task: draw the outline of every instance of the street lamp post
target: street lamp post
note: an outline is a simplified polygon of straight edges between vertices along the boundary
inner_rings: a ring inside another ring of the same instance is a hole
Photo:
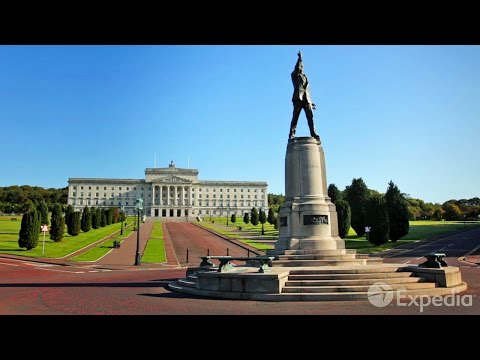
[[[366,226],[365,228],[366,238],[368,242],[369,240],[369,234],[371,230],[371,227]]]
[[[225,209],[227,210],[227,217],[226,215],[227,219],[227,227],[229,224],[229,208]]]
[[[140,213],[143,209],[143,198],[140,198],[136,200],[136,204],[135,208],[137,211],[137,237],[136,250],[135,261],[135,265],[139,265],[141,264],[140,259],[139,247],[140,229]]]

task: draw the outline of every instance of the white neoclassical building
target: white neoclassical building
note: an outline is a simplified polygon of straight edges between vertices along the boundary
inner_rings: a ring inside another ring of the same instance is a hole
[[[254,208],[268,210],[267,182],[257,181],[206,181],[198,179],[198,170],[192,169],[176,168],[173,162],[166,168],[146,168],[145,173],[145,179],[116,179],[94,178],[70,178],[68,182],[68,202],[77,210],[82,209],[85,205],[99,207],[124,207],[128,215],[134,213],[136,199],[144,198],[144,213],[148,216],[166,218],[173,218],[197,216],[231,216],[234,212],[238,217]]]

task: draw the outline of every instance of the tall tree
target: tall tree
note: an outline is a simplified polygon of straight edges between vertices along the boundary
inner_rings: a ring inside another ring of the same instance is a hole
[[[436,220],[441,220],[444,212],[441,206],[436,206],[434,211],[433,218]]]
[[[120,209],[118,207],[114,207],[116,208],[113,208],[113,216],[112,223],[118,223],[120,218]]]
[[[274,229],[277,230],[278,230],[279,225],[278,222],[278,213],[276,216],[274,213]]]
[[[67,225],[67,227],[69,227],[70,221],[70,216],[74,211],[74,209],[72,205],[68,205],[66,208],[65,213],[65,222]]]
[[[121,211],[119,217],[119,221],[123,222],[124,221],[126,220],[126,215],[124,211]]]
[[[114,215],[114,210],[118,208],[110,207],[109,209],[107,221],[107,225],[109,225],[113,223]]]
[[[259,217],[259,221],[262,225],[262,235],[264,235],[265,234],[264,229],[264,224],[266,223],[267,219],[265,212],[263,209],[260,209]]]
[[[460,220],[461,218],[461,212],[459,206],[453,203],[449,202],[448,202],[443,205],[444,212],[444,216],[446,220]]]
[[[67,225],[69,235],[73,236],[77,236],[80,232],[81,226],[81,216],[80,212],[75,211],[77,212],[73,212],[70,216],[70,224],[69,228]]]
[[[268,204],[269,208],[273,208],[273,211],[278,213],[279,209],[283,204],[285,200],[285,196],[281,194],[277,195],[278,194],[273,194],[269,193],[267,197],[268,197]]]
[[[91,215],[91,225],[93,229],[97,229],[99,226],[99,224],[97,224],[97,209],[95,207],[91,207],[90,211]]]
[[[408,203],[405,197],[394,183],[390,180],[385,196],[385,198],[387,205],[390,229],[389,234],[390,239],[395,242],[402,237],[408,234],[409,230],[409,220]],[[432,213],[433,216],[433,210]]]
[[[372,196],[366,203],[366,218],[367,224],[370,228],[370,231],[368,235],[368,240],[375,245],[380,245],[388,241],[389,237],[389,224],[388,209],[386,201],[383,196]]]
[[[48,207],[45,201],[43,200],[39,202],[38,208],[38,212],[39,210],[41,224],[49,225],[50,224],[49,220]]]
[[[354,178],[351,185],[346,187],[344,194],[345,194],[345,200],[347,200],[350,206],[351,210],[351,225],[359,237],[365,235],[365,206],[367,201],[369,197],[369,192],[367,187],[362,178]]]
[[[106,211],[108,210],[102,209],[101,208],[101,212],[100,225],[101,227],[105,227],[107,224],[107,220]]]
[[[274,225],[275,221],[276,223],[275,214],[273,208],[270,207],[268,211],[267,222],[268,220],[269,224]]]
[[[351,224],[351,210],[349,205],[347,201],[343,200],[337,200],[336,205],[338,221],[339,235],[342,239],[346,238],[348,235]]]
[[[111,213],[111,208],[107,208],[109,209],[105,209],[104,212],[106,221],[106,225],[110,225],[111,223],[112,218]]]
[[[257,209],[254,207],[251,209],[250,220],[252,224],[252,225],[257,226],[259,222],[259,215]]]
[[[243,219],[244,223],[247,224],[250,222],[250,218],[248,213],[245,213]]]
[[[40,215],[38,211],[34,207],[24,214],[22,218],[21,227],[19,233],[19,238],[18,243],[20,248],[25,248],[29,250],[36,247],[38,244],[38,240],[40,232]]]
[[[101,223],[102,221],[102,214],[103,212],[101,208],[99,206],[96,210],[96,228],[98,228],[102,227]],[[106,225],[102,225],[104,226]]]
[[[91,214],[88,207],[86,206],[85,206],[82,213],[81,220],[81,229],[83,232],[87,232],[91,230]]]
[[[341,195],[340,191],[336,186],[336,185],[332,183],[332,184],[329,185],[328,190],[328,195],[333,203],[336,204],[338,200],[341,200]]]
[[[62,208],[61,204],[57,203],[53,205],[50,231],[50,239],[56,242],[58,242],[62,240],[64,232],[65,222],[65,221],[62,215]]]

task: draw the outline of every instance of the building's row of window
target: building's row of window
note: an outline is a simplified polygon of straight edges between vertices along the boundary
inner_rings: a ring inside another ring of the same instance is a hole
[[[122,197],[122,195],[121,193],[115,194],[116,193],[111,193],[111,197]],[[75,197],[77,196],[77,193],[75,192],[73,192],[72,196]],[[82,191],[80,194],[80,197],[83,197],[84,195],[84,193]],[[99,197],[100,196],[99,193],[95,193],[95,197]],[[129,197],[129,193],[125,193],[124,195],[125,197]],[[103,193],[103,197],[107,197],[107,193]],[[90,197],[92,196],[91,194],[93,193],[88,193],[88,196]],[[133,197],[137,197],[137,194],[133,194]],[[151,197],[151,195],[148,196]]]
[[[127,201],[124,203],[121,201],[116,202],[117,204],[115,205],[115,201],[111,200],[108,201],[104,199],[99,200],[97,199],[74,199],[72,203],[74,205],[98,205],[109,206],[107,205],[113,206],[130,206],[129,201]],[[256,201],[241,201],[230,203],[224,203],[220,201],[214,202],[216,201],[208,201],[204,200],[203,202],[199,201],[197,206],[201,207],[218,206],[263,206],[264,204],[260,201],[254,202]],[[145,204],[151,206],[151,201]],[[131,206],[135,206],[135,203],[132,203]]]
[[[122,193],[114,194],[116,193],[111,193],[110,197],[122,197]],[[129,193],[125,193],[123,197],[129,197]],[[77,192],[73,192],[73,197],[77,196]],[[80,192],[80,197],[84,196],[84,192]],[[95,193],[95,197],[99,197],[100,195],[99,193]],[[105,198],[107,197],[107,193],[103,193],[103,197]],[[177,198],[179,199],[181,198],[181,194],[177,194]],[[209,199],[209,194],[205,194],[205,198]],[[223,195],[221,193],[218,198],[223,199]],[[167,198],[166,194],[163,194],[162,198]],[[202,194],[198,194],[198,198],[202,198]],[[258,195],[254,195],[254,199],[258,199]],[[88,196],[91,197],[93,193],[88,193]],[[226,198],[230,200],[230,195],[227,195]],[[245,195],[240,195],[240,198],[243,199]],[[247,198],[250,199],[252,195],[247,195]],[[155,198],[159,198],[159,194],[156,194]],[[170,198],[174,198],[174,194],[171,194]],[[261,195],[260,199],[264,199],[264,195]],[[233,198],[236,199],[238,195],[234,195]],[[135,199],[137,196],[135,193],[133,196]],[[213,194],[213,198],[217,198],[215,194]],[[195,196],[193,193],[192,197],[195,198]],[[151,197],[150,193],[147,197]]]
[[[77,204],[77,200],[73,200],[72,206],[73,205],[91,205],[116,206],[134,206],[135,204],[134,202],[130,205],[128,201],[126,201],[123,205],[122,201],[118,201],[116,205],[114,201],[110,201],[109,205],[108,202],[104,200],[78,199],[78,203]],[[150,201],[147,205],[151,205]]]
[[[253,189],[253,192],[258,192],[259,189]],[[212,188],[212,192],[216,192],[216,188]],[[230,188],[226,188],[226,192],[230,192]],[[235,188],[234,187],[233,192],[237,192],[237,189]],[[263,193],[266,191],[263,189],[259,191]],[[198,191],[201,192],[202,190],[202,188],[198,188]],[[205,191],[208,192],[209,192],[209,188],[206,188]],[[223,188],[220,188],[219,191],[222,192],[223,192]],[[242,188],[241,187],[240,192],[242,192],[245,190]],[[251,189],[246,189],[247,192],[250,192]],[[195,190],[194,188],[193,191]]]
[[[254,199],[257,199],[260,198],[256,195],[254,195]],[[199,194],[198,197],[199,199],[202,198],[202,194]],[[209,194],[206,194],[205,197],[206,198],[208,199],[209,198]],[[222,199],[223,199],[223,195],[220,194],[219,198]],[[264,195],[263,195],[259,197],[261,198],[259,199],[264,199]],[[240,198],[243,199],[244,197],[244,195],[240,195]],[[250,199],[251,197],[251,195],[247,195],[247,198]],[[230,199],[230,195],[227,195],[226,198],[229,199]],[[237,199],[237,195],[234,195],[233,198],[236,199]],[[212,198],[216,198],[216,196],[214,193]]]
[[[253,189],[252,188],[253,192],[257,192],[260,190],[260,192],[264,193],[265,189]],[[77,186],[72,186],[72,190],[75,191],[77,190]],[[231,188],[226,188],[226,192],[230,192]],[[80,186],[80,190],[84,190],[84,186]],[[92,186],[88,186],[88,190],[92,190]],[[96,186],[96,190],[100,190],[100,186]],[[107,186],[103,186],[103,190],[107,190]],[[120,190],[121,192],[122,188],[120,185],[118,188],[119,192]],[[126,191],[130,191],[130,187],[126,187]],[[205,192],[209,192],[209,188],[205,188]],[[216,192],[216,188],[212,188],[212,192]],[[223,188],[219,188],[219,192],[223,192]],[[251,189],[246,189],[245,188],[246,192],[250,192]],[[198,191],[201,192],[203,188],[198,188]],[[115,190],[115,189],[114,185],[113,187],[112,185],[111,190]],[[237,191],[236,187],[235,189],[234,187],[233,192],[237,192]],[[240,192],[242,192],[245,190],[241,187]],[[133,190],[136,191],[137,187],[133,187]],[[143,187],[138,190],[143,191],[144,189]],[[195,192],[195,188],[192,188],[192,192]],[[148,191],[151,191],[151,188],[149,188]]]
[[[194,206],[203,207],[210,207],[219,206],[236,207],[234,206],[243,207],[249,207],[254,206],[261,207],[265,205],[260,201],[254,202],[256,201],[238,201],[238,203],[226,203],[211,201],[203,201],[205,202],[200,201]]]
[[[72,186],[73,190],[77,190],[77,186]],[[80,190],[84,190],[84,186],[80,186]],[[88,186],[88,190],[92,190],[92,186]],[[107,190],[107,186],[103,186],[104,190]],[[126,187],[126,190],[129,191],[130,189],[130,187]],[[99,190],[99,186],[96,186],[96,190]],[[122,187],[119,187],[118,190],[122,190]],[[114,186],[113,187],[112,185],[111,190],[114,190]],[[136,187],[133,187],[133,190],[136,190]],[[143,191],[143,187],[139,190]]]
[[[235,215],[240,215],[244,214],[241,209],[236,209],[236,211],[225,211],[223,209],[219,210],[212,210],[206,209],[208,210],[202,209],[198,211],[199,216],[200,215],[210,215],[211,212],[211,215],[223,215],[228,213],[230,216],[234,212],[237,214]]]

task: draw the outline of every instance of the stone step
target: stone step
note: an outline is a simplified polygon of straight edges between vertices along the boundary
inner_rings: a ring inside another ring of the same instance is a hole
[[[368,265],[364,266],[357,266],[353,265],[347,268],[344,267],[340,268],[336,268],[332,267],[323,269],[319,268],[315,269],[294,269],[290,270],[290,275],[298,275],[331,274],[351,274],[374,273],[394,273],[398,271],[400,272],[402,268],[401,266],[391,266],[387,265],[381,266],[372,266]]]
[[[347,259],[359,259],[359,257],[355,254],[332,255],[324,255],[307,254],[303,255],[278,255],[278,260],[326,260]],[[363,259],[366,257],[362,257]]]
[[[290,287],[309,286],[336,286],[359,285],[371,285],[379,282],[388,284],[409,283],[425,282],[427,279],[420,277],[398,277],[396,278],[379,278],[357,279],[344,279],[322,280],[288,280],[284,286]]]
[[[294,293],[254,293],[240,293],[202,290],[194,288],[181,286],[176,282],[172,282],[167,286],[170,290],[186,294],[198,296],[203,296],[209,298],[214,297],[228,299],[244,300],[267,301],[277,302],[290,301],[368,301],[369,294],[367,291],[361,292],[342,292],[320,293],[308,293],[304,292]],[[467,289],[467,284],[464,282],[452,288],[447,288],[435,287],[428,289],[420,289],[406,290],[401,292],[402,296],[414,295],[435,296],[457,294]],[[398,293],[394,291],[393,295],[395,300]]]
[[[282,288],[282,293],[321,293],[344,292],[368,292],[370,285],[346,285],[344,286],[308,286],[286,287]],[[425,289],[429,289],[434,288],[438,285],[436,283],[423,282],[419,283],[409,283],[389,284],[392,290],[402,290]]]
[[[195,281],[197,280],[197,276],[196,273],[194,274],[187,274],[187,279],[192,280],[190,281]]]
[[[356,254],[356,249],[337,249],[335,250],[267,250],[266,254],[271,256],[280,255],[337,255],[352,254]]]
[[[273,267],[299,267],[306,266],[304,267],[313,266],[333,266],[356,265],[367,265],[368,260],[364,259],[331,259],[327,260],[277,260],[273,261]]]
[[[183,286],[196,288],[196,282],[185,278],[183,279],[178,279],[177,281],[179,285]]]
[[[366,273],[348,273],[312,274],[293,275],[289,275],[288,280],[291,281],[304,281],[327,280],[348,280],[371,279],[379,279],[379,281],[383,281],[386,279],[404,279],[412,276],[414,274],[411,272],[406,272],[403,271],[399,272],[387,272],[379,273],[381,272],[374,273],[370,272]]]

